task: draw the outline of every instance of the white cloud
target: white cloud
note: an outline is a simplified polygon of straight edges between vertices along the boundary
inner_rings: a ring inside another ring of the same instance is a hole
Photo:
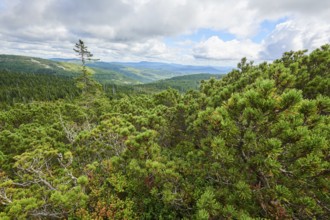
[[[238,60],[246,56],[249,60],[253,60],[258,59],[258,54],[262,47],[258,44],[254,43],[249,40],[236,40],[236,39],[229,41],[224,41],[216,36],[213,36],[195,46],[194,50],[193,48],[194,56],[198,59],[202,59],[225,60]]]
[[[29,1],[17,0],[17,5],[7,3],[9,8],[0,18],[0,23],[5,26],[2,27],[10,30],[14,26],[18,28],[35,24],[43,27],[50,24],[58,24],[66,27],[73,32],[78,29],[82,32],[88,32],[89,34],[97,36],[98,32],[94,29],[104,29],[102,36],[104,36],[104,32],[109,33],[109,38],[113,40],[138,40],[153,37],[169,35],[176,35],[196,29],[201,28],[211,28],[228,31],[239,36],[248,36],[254,33],[259,25],[254,22],[254,10],[248,9],[245,1],[234,2],[229,0],[220,1],[210,0],[198,1],[200,0],[192,0],[188,1],[184,0],[146,0],[142,1],[130,0],[115,1],[101,0],[90,1],[88,0],[35,0]],[[96,28],[89,28],[92,26]]]
[[[276,19],[285,16],[301,16],[309,19],[313,19],[313,17],[317,17],[321,19],[330,19],[330,1],[326,0],[278,0],[274,1],[256,0],[249,0],[248,2],[249,8],[256,8],[258,15],[264,19]]]
[[[214,60],[238,60],[245,55],[250,59],[271,59],[278,58],[284,51],[307,48],[313,49],[325,43],[329,43],[330,29],[329,25],[330,15],[330,1],[300,0],[279,0],[275,1],[253,0],[202,0],[92,0],[1,0],[0,15],[0,39],[2,46],[0,53],[23,53],[27,55],[49,57],[57,54],[61,54],[66,57],[72,55],[72,46],[80,38],[86,41],[95,55],[109,61],[117,59],[175,61],[192,63],[207,59]],[[197,43],[188,39],[181,39],[170,46],[164,43],[164,38],[193,34],[197,29],[210,29],[232,34],[236,39],[224,42],[219,36],[214,36]],[[276,20],[284,17],[288,18],[286,22],[278,25],[274,31],[259,44],[252,42],[251,38],[258,33],[261,23],[266,20]],[[13,46],[19,44],[21,48],[17,48]],[[29,49],[24,51],[24,47]]]
[[[294,51],[306,49],[313,50],[322,45],[330,42],[330,24],[320,21],[314,21],[312,20],[308,21],[298,20],[290,20],[277,25],[274,31],[263,41],[263,45],[264,49],[260,53],[260,57],[264,59],[269,59],[271,60],[279,58],[284,52],[293,50]]]
[[[169,48],[165,43],[160,40],[152,39],[143,42],[117,42],[113,43],[109,42],[89,41],[87,39],[86,44],[90,46],[90,50],[99,58],[106,61],[108,57],[112,57],[114,61],[121,61],[119,60],[128,61],[139,61],[143,60],[158,61],[160,60],[168,62],[175,60],[177,57],[177,51],[173,48]]]

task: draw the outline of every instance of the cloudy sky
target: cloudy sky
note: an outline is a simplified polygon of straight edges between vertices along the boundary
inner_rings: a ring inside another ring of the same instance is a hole
[[[256,61],[271,60],[279,58],[284,51],[306,49],[312,50],[323,44],[330,43],[330,0],[0,0],[0,54],[15,54],[49,58],[74,58],[73,46],[80,38],[84,41],[94,56],[104,61],[159,61],[189,64],[218,65],[234,65],[243,57]]]

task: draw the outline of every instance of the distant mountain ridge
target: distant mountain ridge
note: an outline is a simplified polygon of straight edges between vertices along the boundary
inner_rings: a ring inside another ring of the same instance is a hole
[[[148,83],[159,80],[171,78],[177,76],[189,75],[196,74],[203,74],[201,73],[210,74],[223,74],[228,72],[233,69],[230,67],[225,67],[216,69],[215,67],[205,66],[198,66],[175,64],[171,64],[155,62],[149,62],[144,61],[135,63],[131,62],[96,62],[88,64],[88,66],[103,69],[114,70],[121,73],[126,76],[142,82],[143,83]]]
[[[179,76],[199,74],[224,74],[232,70],[232,67],[223,67],[203,66],[185,65],[169,63],[155,62],[142,61],[140,62],[94,62],[87,64],[90,72],[92,72],[94,78],[103,84],[108,83],[112,83],[126,85],[150,83]],[[67,59],[59,58],[45,59],[33,57],[12,55],[0,55],[0,70],[7,70],[12,72],[27,73],[34,73],[58,75],[69,76],[73,77],[79,75],[81,71],[80,60],[78,59]]]
[[[177,72],[186,73],[202,73],[217,74],[221,74],[226,73],[232,70],[232,67],[227,66],[221,67],[207,66],[187,65],[178,64],[174,63],[151,62],[148,61],[143,61],[139,62],[123,62],[125,63],[117,62],[111,62],[113,63],[121,65],[139,68],[160,69]]]
[[[192,73],[199,73],[220,74],[227,73],[231,71],[234,67],[230,66],[215,66],[193,65],[187,65],[174,63],[152,62],[148,61],[132,62],[108,62],[100,61],[98,62],[94,62],[87,65],[92,66],[98,66],[104,68],[107,66],[109,67],[114,66],[119,66],[124,67],[122,66],[137,68],[156,69],[160,69],[164,70],[185,73],[183,72]],[[77,59],[54,58],[53,58],[49,59],[51,60],[63,62],[79,62],[79,60]]]
[[[148,83],[159,80],[171,78],[177,76],[189,75],[196,74],[225,74],[231,71],[234,68],[230,66],[208,66],[186,65],[173,63],[153,62],[146,61],[136,62],[104,62],[100,61],[98,62],[94,62],[87,64],[90,67],[111,70],[118,72],[128,77],[139,81],[143,83]],[[77,62],[77,59],[62,59],[54,58],[51,60],[56,60],[64,62]]]
[[[199,73],[218,74],[222,74],[230,72],[234,67],[230,66],[217,66],[191,65],[187,65],[174,63],[154,62],[147,61],[133,62],[106,62],[101,61],[97,62],[94,62],[87,65],[90,66],[96,66],[102,68],[130,67],[134,68],[145,69],[153,69],[170,71],[184,73],[196,73],[201,74]],[[51,60],[63,62],[79,62],[79,60],[77,59],[52,58]]]

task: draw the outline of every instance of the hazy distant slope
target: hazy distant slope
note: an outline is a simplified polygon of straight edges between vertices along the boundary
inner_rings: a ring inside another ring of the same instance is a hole
[[[155,62],[147,62],[143,61],[138,63],[126,62],[128,63],[111,62],[113,63],[105,62],[96,62],[88,64],[89,71],[93,73],[93,78],[94,78],[103,84],[109,83],[129,85],[134,84],[149,83],[178,76],[206,73],[209,74],[220,74],[228,72],[232,67],[221,67],[201,66],[197,66],[174,64]],[[0,70],[7,70],[13,72],[32,73],[51,74],[55,75],[74,76],[80,74],[81,68],[77,59],[64,59],[56,58],[49,60],[33,57],[10,55],[0,55]]]
[[[125,66],[118,63],[97,62],[96,62],[94,63],[89,63],[88,66],[94,68],[103,69],[109,71],[114,71],[119,73],[126,77],[133,79],[142,83],[149,82],[157,80],[157,77],[154,77],[147,74],[141,74],[139,69],[136,69]]]
[[[14,72],[31,73],[41,73],[45,74],[64,75],[68,76],[69,75],[76,75],[79,71],[79,67],[76,65],[67,63],[63,64],[61,63],[48,60],[39,58],[23,56],[11,55],[0,55],[0,70],[6,70]]]
[[[69,62],[60,62],[56,61],[32,57],[12,55],[0,55],[0,70],[7,70],[11,72],[31,73],[50,74],[60,76],[76,76],[80,73],[81,69],[80,65],[75,63]],[[93,78],[94,78],[102,83],[130,84],[135,84],[140,82],[130,78],[124,75],[113,70],[109,70],[97,68],[89,68],[89,71],[93,73]]]
[[[150,83],[143,85],[146,87],[154,87],[159,89],[162,90],[169,88],[173,88],[183,92],[193,89],[198,89],[202,80],[207,80],[211,78],[212,77],[218,79],[224,76],[223,74],[193,74],[191,75],[177,76],[175,77]]]
[[[88,66],[100,68],[110,70],[114,70],[121,73],[126,76],[134,79],[144,83],[152,82],[157,80],[166,79],[177,76],[196,74],[206,73],[211,74],[223,74],[229,72],[233,67],[222,67],[200,66],[184,65],[176,64],[172,64],[156,62],[149,62],[143,61],[138,63],[130,62],[123,63],[119,62],[97,62],[88,64]]]
[[[232,67],[219,67],[207,66],[187,65],[177,64],[173,63],[169,63],[153,62],[142,61],[137,63],[132,62],[122,63],[122,65],[140,69],[153,69],[162,70],[170,72],[177,73],[178,75],[186,73],[192,74],[199,73],[217,74],[226,73],[232,70]]]

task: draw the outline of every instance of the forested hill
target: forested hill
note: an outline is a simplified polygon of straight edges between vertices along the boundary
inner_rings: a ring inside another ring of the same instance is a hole
[[[93,79],[86,78],[80,95],[71,100],[39,101],[18,104],[0,110],[0,219],[329,219],[330,213],[330,45],[325,45],[308,54],[302,51],[285,53],[282,57],[270,64],[254,65],[243,58],[237,68],[222,78],[203,81],[199,89],[181,94],[176,90],[170,89],[159,93],[144,95],[125,95],[120,98],[108,99]]]
[[[78,76],[81,72],[81,68],[80,64],[74,63],[64,62],[60,62],[44,59],[24,56],[10,55],[0,55],[0,71],[3,70],[10,72],[33,74],[45,74],[57,76],[74,77]],[[130,84],[135,84],[139,83],[137,80],[127,77],[115,71],[111,70],[107,70],[96,68],[88,68],[89,72],[93,73],[93,78],[100,82],[104,84],[109,83],[121,84],[125,85]]]
[[[177,90],[181,93],[184,93],[190,90],[198,90],[203,80],[207,80],[211,78],[219,79],[225,75],[219,74],[194,74],[192,75],[177,76],[168,79],[160,80],[154,82],[142,84],[132,85],[122,85],[108,84],[104,85],[104,89],[106,94],[110,97],[116,98],[117,97],[121,97],[125,95],[150,94],[160,92],[170,88]]]
[[[54,101],[60,99],[72,100],[81,94],[81,89],[77,88],[76,83],[76,77],[63,75],[49,74],[42,74],[22,73],[12,72],[5,70],[0,70],[0,106],[10,106],[16,103],[28,103],[34,101]],[[195,75],[190,75],[175,77],[147,84],[129,84],[115,83],[111,81],[107,83],[107,81],[102,85],[104,94],[109,98],[119,98],[127,95],[150,94],[163,91],[169,88],[173,88],[178,90],[182,93],[186,92],[189,90],[196,90],[199,88],[201,80],[206,80],[212,78],[219,78],[224,75],[202,74],[193,74]]]
[[[51,74],[55,75],[74,76],[78,74],[80,70],[78,65],[73,65],[66,63],[61,63],[39,58],[23,56],[13,55],[0,55],[0,70],[6,70],[12,72],[28,73]]]
[[[92,72],[93,78],[103,84],[129,85],[138,84],[149,83],[174,77],[179,76],[197,74],[218,74],[220,75],[228,72],[233,68],[229,67],[217,67],[217,68],[206,66],[195,66],[172,64],[150,62],[130,63],[119,63],[97,62],[87,63],[89,72]],[[49,74],[59,76],[78,76],[81,70],[79,60],[75,59],[57,59],[55,58],[50,60],[32,57],[12,55],[0,55],[0,70],[5,70],[10,72],[44,74]]]

